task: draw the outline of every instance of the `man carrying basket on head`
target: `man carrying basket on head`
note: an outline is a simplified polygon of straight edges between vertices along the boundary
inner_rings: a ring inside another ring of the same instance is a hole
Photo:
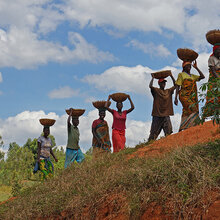
[[[162,129],[163,129],[165,135],[168,135],[172,133],[172,126],[169,115],[174,115],[173,111],[172,96],[174,92],[175,88],[175,80],[173,76],[172,75],[171,71],[159,71],[161,72],[153,73],[152,75],[152,79],[150,82],[149,86],[154,100],[153,103],[152,118],[153,116],[151,127],[150,135],[147,141],[156,140]],[[164,79],[166,78],[158,77],[160,75],[158,74],[166,76],[170,76],[173,82],[173,87],[169,88],[170,89],[165,89],[165,87],[167,80]],[[153,83],[154,77],[155,77],[159,78],[158,83],[160,88],[153,87]]]
[[[71,108],[70,110],[66,110],[67,114],[69,114],[67,121],[68,138],[66,152],[66,156],[65,163],[64,167],[66,168],[68,167],[76,160],[77,163],[81,163],[85,158],[79,146],[79,136],[80,136],[78,127],[79,123],[79,116],[80,116],[86,111],[82,109],[73,109]],[[70,121],[72,116],[72,125]]]

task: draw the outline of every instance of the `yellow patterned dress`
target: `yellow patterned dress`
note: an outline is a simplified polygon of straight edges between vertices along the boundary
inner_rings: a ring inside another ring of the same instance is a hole
[[[183,107],[182,112],[181,122],[179,130],[180,131],[196,125],[196,120],[199,116],[198,100],[197,93],[197,87],[196,83],[199,79],[199,76],[197,75],[192,74],[190,75],[184,72],[180,73],[179,72],[178,78],[176,82],[176,84],[180,86],[181,88],[179,92],[179,99]],[[196,104],[193,106],[191,105]]]

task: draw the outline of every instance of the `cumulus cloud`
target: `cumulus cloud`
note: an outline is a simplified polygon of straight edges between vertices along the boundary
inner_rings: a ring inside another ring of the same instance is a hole
[[[150,54],[152,56],[158,56],[165,57],[171,55],[171,53],[166,47],[165,48],[163,44],[156,45],[153,43],[152,42],[147,44],[141,42],[137,40],[132,40],[126,45],[129,47],[131,47],[135,49],[140,50],[147,54]]]
[[[88,75],[83,79],[83,81],[95,86],[97,88],[101,90],[108,91],[112,90],[116,91],[127,92],[133,92],[137,94],[146,94],[151,97],[150,90],[149,92],[148,86],[151,79],[151,73],[155,72],[160,70],[153,70],[148,67],[145,67],[141,65],[138,65],[134,67],[117,66],[109,69],[100,74],[96,74]],[[169,69],[177,76],[177,74],[179,71],[178,69],[174,67],[167,66],[162,69],[162,70]],[[168,87],[172,85],[169,79]],[[155,83],[155,86],[157,86],[157,83]]]
[[[115,33],[126,33],[126,31],[139,31],[148,32],[155,31],[163,36],[167,36],[167,30],[173,33],[181,34],[188,42],[192,42],[194,48],[200,51],[206,51],[211,48],[205,40],[205,33],[211,29],[218,28],[220,16],[218,12],[220,5],[219,0],[201,1],[186,1],[166,0],[162,1],[158,0],[152,1],[148,0],[144,1],[140,0],[134,1],[99,0],[92,2],[88,0],[67,0],[64,2],[60,2],[48,0],[15,0],[9,4],[5,0],[0,0],[1,7],[0,10],[0,45],[1,49],[0,54],[0,67],[5,67],[12,66],[19,69],[24,68],[29,68],[45,64],[49,62],[72,62],[85,61],[95,63],[103,61],[111,61],[115,59],[112,54],[98,50],[95,46],[89,43],[80,35],[74,32],[69,34],[69,39],[75,49],[72,50],[66,46],[48,40],[47,34],[55,31],[58,25],[68,22],[78,24],[83,28],[90,26],[95,27],[100,26],[104,30],[110,34]],[[165,56],[170,55],[170,51],[162,44],[144,44],[136,40],[132,40],[129,45],[146,53],[150,53],[148,48],[152,48]]]
[[[161,1],[157,0],[153,1],[148,0],[144,1],[123,1],[125,2],[114,0],[110,1],[106,0],[99,0],[92,2],[88,0],[83,0],[79,1],[75,0],[67,0],[64,5],[60,5],[60,9],[62,10],[68,20],[77,20],[82,27],[88,24],[91,26],[95,26],[97,25],[102,26],[107,25],[111,25],[119,29],[126,30],[131,31],[129,30],[157,31],[161,31],[162,27],[177,31],[179,32],[183,30],[183,19],[185,15],[184,8],[180,6],[178,1],[168,1],[170,0]],[[184,5],[182,2],[181,6]]]
[[[10,142],[15,142],[22,146],[28,138],[38,138],[40,135],[43,129],[39,122],[39,118],[52,118],[56,120],[55,125],[51,127],[51,134],[55,137],[57,146],[66,146],[67,140],[67,115],[58,116],[58,115],[52,112],[47,114],[43,111],[24,111],[12,117],[5,119],[0,119],[0,133],[3,139],[5,146],[8,146]],[[133,147],[140,142],[147,140],[149,135],[151,123],[150,121],[146,121],[130,120],[129,115],[126,124],[126,139],[127,137],[126,146]],[[91,146],[92,142],[92,136],[91,127],[93,120],[98,119],[98,110],[94,110],[87,113],[87,115],[80,117],[80,122],[79,126],[80,134],[80,145],[84,152],[88,150]],[[177,132],[180,121],[180,116],[181,115],[177,114],[171,117],[174,132]],[[105,120],[108,122],[110,133],[110,137],[111,135],[112,115],[107,111]],[[161,135],[164,135],[162,131]]]
[[[0,83],[3,81],[2,74],[0,71]]]
[[[61,21],[63,21],[63,16],[56,7],[53,1],[49,0],[14,0],[10,2],[10,5],[7,1],[1,0],[0,1],[1,6],[0,11],[0,26],[5,27],[9,27],[10,25],[14,25],[20,29],[27,28],[31,30],[37,30],[37,32],[46,33],[54,30]]]
[[[70,98],[74,96],[78,95],[78,91],[76,90],[74,90],[68,86],[64,86],[66,87],[60,87],[62,88],[51,90],[53,91],[49,92],[48,96],[52,99],[57,99]]]
[[[69,39],[75,49],[71,50],[67,47],[59,44],[60,43],[53,43],[43,40],[39,40],[37,34],[32,32],[27,29],[18,29],[17,27],[13,27],[7,32],[0,28],[0,66],[2,67],[13,66],[18,69],[35,67],[37,65],[42,65],[47,63],[51,61],[54,62],[64,63],[65,62],[72,62],[87,61],[93,63],[97,63],[106,60],[111,61],[115,58],[113,55],[107,52],[100,51],[94,46],[86,41],[80,34],[73,32],[69,32]]]
[[[130,0],[126,1],[120,1],[114,0],[110,1],[106,0],[98,0],[94,2],[87,0],[83,0],[79,1],[75,0],[67,0],[65,3],[58,6],[67,20],[77,21],[82,28],[88,25],[94,27],[98,26],[105,27],[111,26],[122,31],[132,31],[137,30],[147,32],[152,31],[156,31],[161,34],[164,34],[164,29],[183,35],[184,38],[193,43],[194,47],[206,47],[205,33],[209,30],[218,28],[220,16],[219,12],[220,4],[219,0],[201,1],[187,1],[165,0],[164,1],[156,0],[152,1],[148,0],[144,1],[140,0],[134,1]]]

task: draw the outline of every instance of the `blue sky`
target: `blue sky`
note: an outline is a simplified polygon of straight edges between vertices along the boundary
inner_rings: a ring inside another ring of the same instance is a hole
[[[66,145],[66,118],[65,109],[69,107],[86,108],[86,114],[80,119],[81,147],[86,151],[91,145],[91,122],[97,118],[97,112],[90,103],[95,100],[106,100],[109,94],[119,91],[129,93],[136,107],[134,111],[128,116],[127,127],[127,145],[133,146],[140,141],[148,138],[150,128],[152,104],[152,98],[148,87],[151,72],[163,69],[171,69],[175,78],[181,70],[181,64],[176,55],[176,50],[181,47],[189,47],[199,52],[198,65],[206,76],[207,82],[208,72],[207,61],[212,48],[205,39],[206,31],[219,28],[220,16],[219,12],[220,4],[219,0],[197,1],[166,0],[162,1],[138,0],[118,1],[98,0],[94,1],[86,0],[68,0],[64,1],[42,0],[16,0],[8,1],[0,0],[0,101],[1,105],[0,116],[0,133],[6,146],[11,142],[15,141],[22,146],[28,138],[38,137],[42,129],[38,121],[40,117],[54,117],[57,121],[51,131],[57,141],[57,145]],[[172,118],[175,133],[180,123],[181,103],[174,107],[175,114]],[[107,114],[107,120],[111,128],[111,115]],[[129,108],[129,104],[125,102],[125,108]],[[170,81],[167,86],[171,86]]]

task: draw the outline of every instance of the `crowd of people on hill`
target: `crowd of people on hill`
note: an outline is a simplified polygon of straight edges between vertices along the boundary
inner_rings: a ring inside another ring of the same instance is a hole
[[[153,73],[149,86],[153,98],[152,121],[150,133],[148,141],[156,140],[162,129],[165,135],[173,134],[170,116],[174,115],[172,96],[176,90],[174,105],[178,105],[178,98],[182,105],[182,114],[179,132],[195,125],[196,120],[199,116],[199,112],[197,92],[197,88],[196,83],[206,77],[197,66],[196,59],[194,62],[184,61],[182,64],[182,72],[178,74],[177,80],[174,79],[172,73],[169,75],[173,83],[172,88],[165,89],[167,80],[163,78],[158,79],[159,89],[153,86],[154,77]],[[116,153],[124,149],[126,140],[125,134],[127,113],[128,114],[133,111],[135,107],[129,95],[126,96],[130,103],[130,108],[127,110],[123,110],[123,102],[119,100],[116,104],[117,110],[109,108],[108,104],[112,98],[110,94],[104,105],[98,108],[99,114],[99,118],[93,121],[92,126],[92,132],[93,136],[92,143],[94,157],[104,153],[111,152],[111,143],[109,133],[109,128],[107,123],[104,119],[106,114],[106,110],[110,112],[113,116],[112,133],[113,152]],[[79,123],[79,116],[74,115],[71,108],[67,121],[68,141],[67,139],[66,153],[65,168],[69,167],[75,161],[80,163],[86,158],[79,147],[79,131],[78,127]],[[37,159],[39,170],[42,172],[44,180],[53,175],[53,165],[50,159],[50,154],[53,156],[56,162],[58,161],[52,150],[52,142],[49,137],[50,131],[50,126],[44,126],[43,131],[43,136],[38,137],[38,154]],[[210,85],[208,89],[212,90],[212,81],[217,78],[220,79],[220,43],[213,46],[213,54],[209,57],[208,64],[210,73],[209,78]],[[191,74],[191,67],[195,68],[200,75]],[[212,101],[207,97],[207,103]]]

